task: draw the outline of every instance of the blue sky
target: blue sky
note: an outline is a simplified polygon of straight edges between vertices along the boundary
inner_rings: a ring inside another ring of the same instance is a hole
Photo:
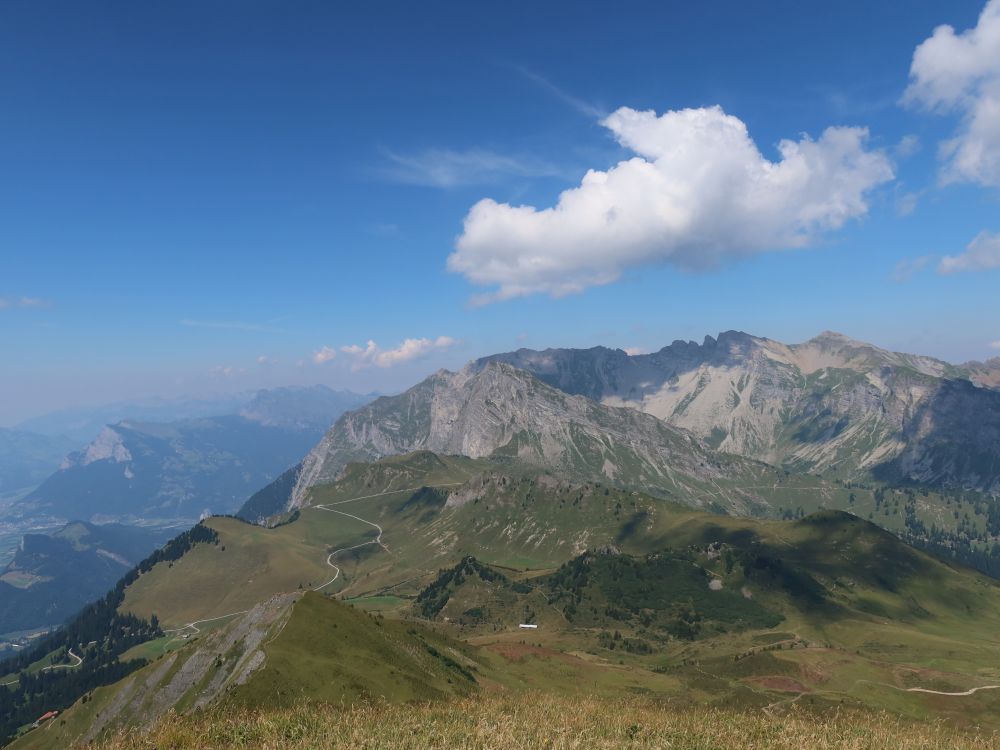
[[[60,406],[138,396],[220,392],[268,385],[321,382],[357,390],[399,390],[439,367],[456,367],[473,356],[520,347],[607,345],[648,349],[733,328],[794,343],[829,328],[885,346],[960,361],[996,356],[1000,332],[1000,142],[991,139],[990,103],[1000,100],[1000,1],[784,2],[502,4],[267,2],[14,2],[0,8],[0,425]],[[590,170],[611,174],[607,186],[548,213]],[[783,138],[809,154],[775,171]],[[852,141],[839,150],[822,136],[830,127]],[[955,31],[934,36],[917,62],[913,53],[944,23]],[[586,228],[598,209],[608,220],[593,232]],[[691,136],[683,155],[659,156]]]

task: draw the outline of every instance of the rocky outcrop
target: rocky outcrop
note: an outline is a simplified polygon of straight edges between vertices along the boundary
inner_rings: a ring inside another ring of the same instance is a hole
[[[198,635],[199,640],[188,648],[164,657],[160,663],[121,682],[113,699],[97,716],[81,739],[82,743],[90,742],[111,728],[130,725],[148,727],[169,711],[182,707],[200,709],[212,703],[231,686],[242,684],[267,661],[263,649],[268,638],[276,635],[290,615],[298,594],[282,594],[261,603],[226,626],[203,635],[189,626],[176,637]]]
[[[124,463],[132,460],[132,456],[125,444],[121,433],[110,426],[105,426],[96,438],[81,451],[69,454],[63,462],[60,469],[65,470],[75,466],[86,466],[97,461],[107,460],[116,463]],[[127,423],[122,425],[127,427]]]

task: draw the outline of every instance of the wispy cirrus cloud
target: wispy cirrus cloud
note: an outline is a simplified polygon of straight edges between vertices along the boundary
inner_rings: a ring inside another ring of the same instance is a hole
[[[895,205],[896,216],[901,218],[910,216],[915,212],[920,200],[923,195],[923,191],[911,191],[903,193],[896,198]]]
[[[23,308],[39,308],[48,307],[49,303],[45,300],[39,298],[23,296],[19,297],[8,297],[0,296],[0,310],[4,309]]]
[[[426,187],[449,188],[472,185],[494,184],[510,178],[531,178],[561,176],[566,172],[548,161],[532,156],[502,154],[488,149],[453,150],[430,148],[411,154],[404,154],[386,149],[381,150],[386,163],[376,170],[380,176],[390,181]]]
[[[459,342],[448,336],[440,336],[435,339],[421,338],[407,338],[399,346],[389,349],[382,349],[373,340],[369,340],[364,347],[356,344],[342,346],[341,351],[352,359],[351,369],[355,371],[373,366],[388,368],[424,357],[434,352],[445,351]]]
[[[905,159],[919,152],[921,148],[921,142],[918,135],[909,134],[902,137],[893,149],[893,155],[898,159]]]
[[[607,117],[610,113],[605,109],[573,95],[555,84],[547,78],[525,67],[516,65],[513,68],[526,78],[581,114],[592,119],[601,120]]]
[[[277,333],[286,332],[282,329],[268,324],[260,324],[242,321],[215,321],[209,320],[183,319],[180,324],[187,327],[247,331],[248,332]]]
[[[929,263],[933,260],[932,256],[926,255],[913,258],[909,258],[901,260],[896,264],[890,277],[893,282],[902,283],[908,280],[928,266]]]

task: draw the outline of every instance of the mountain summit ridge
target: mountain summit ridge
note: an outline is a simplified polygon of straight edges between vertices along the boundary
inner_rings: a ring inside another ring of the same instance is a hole
[[[268,490],[240,512],[258,519],[264,507],[275,512],[306,506],[311,487],[336,481],[345,465],[420,450],[482,458],[498,451],[553,471],[580,471],[587,478],[621,482],[629,469],[633,487],[655,491],[667,489],[661,482],[673,463],[686,472],[699,463],[720,463],[719,455],[749,459],[796,472],[833,472],[838,478],[912,482],[990,492],[1000,492],[1000,391],[979,383],[973,370],[926,356],[894,352],[827,330],[804,342],[791,345],[731,329],[697,342],[679,340],[646,355],[600,346],[584,349],[523,349],[476,359],[455,373],[441,369],[400,395],[383,397],[340,418],[285,481],[293,489]],[[609,444],[598,448],[610,424],[632,420],[635,431],[619,431]],[[581,425],[593,454],[584,459],[572,430]],[[622,449],[630,456],[604,465],[598,456]]]
[[[726,331],[701,343],[676,341],[654,353],[633,355],[613,349],[521,349],[476,360],[475,367],[499,360],[532,372],[554,387],[608,404],[639,409],[694,433],[714,448],[800,471],[837,471],[851,478],[874,472],[879,478],[922,482],[989,491],[1000,491],[1000,451],[993,447],[1000,432],[1000,391],[989,388],[986,365],[977,370],[925,356],[892,352],[829,330],[802,343],[789,345],[737,331]]]

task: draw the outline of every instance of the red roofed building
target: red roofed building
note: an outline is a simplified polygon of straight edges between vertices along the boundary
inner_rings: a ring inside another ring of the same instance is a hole
[[[48,711],[40,717],[33,723],[32,727],[37,727],[44,722],[54,718],[60,713],[57,711]]]

